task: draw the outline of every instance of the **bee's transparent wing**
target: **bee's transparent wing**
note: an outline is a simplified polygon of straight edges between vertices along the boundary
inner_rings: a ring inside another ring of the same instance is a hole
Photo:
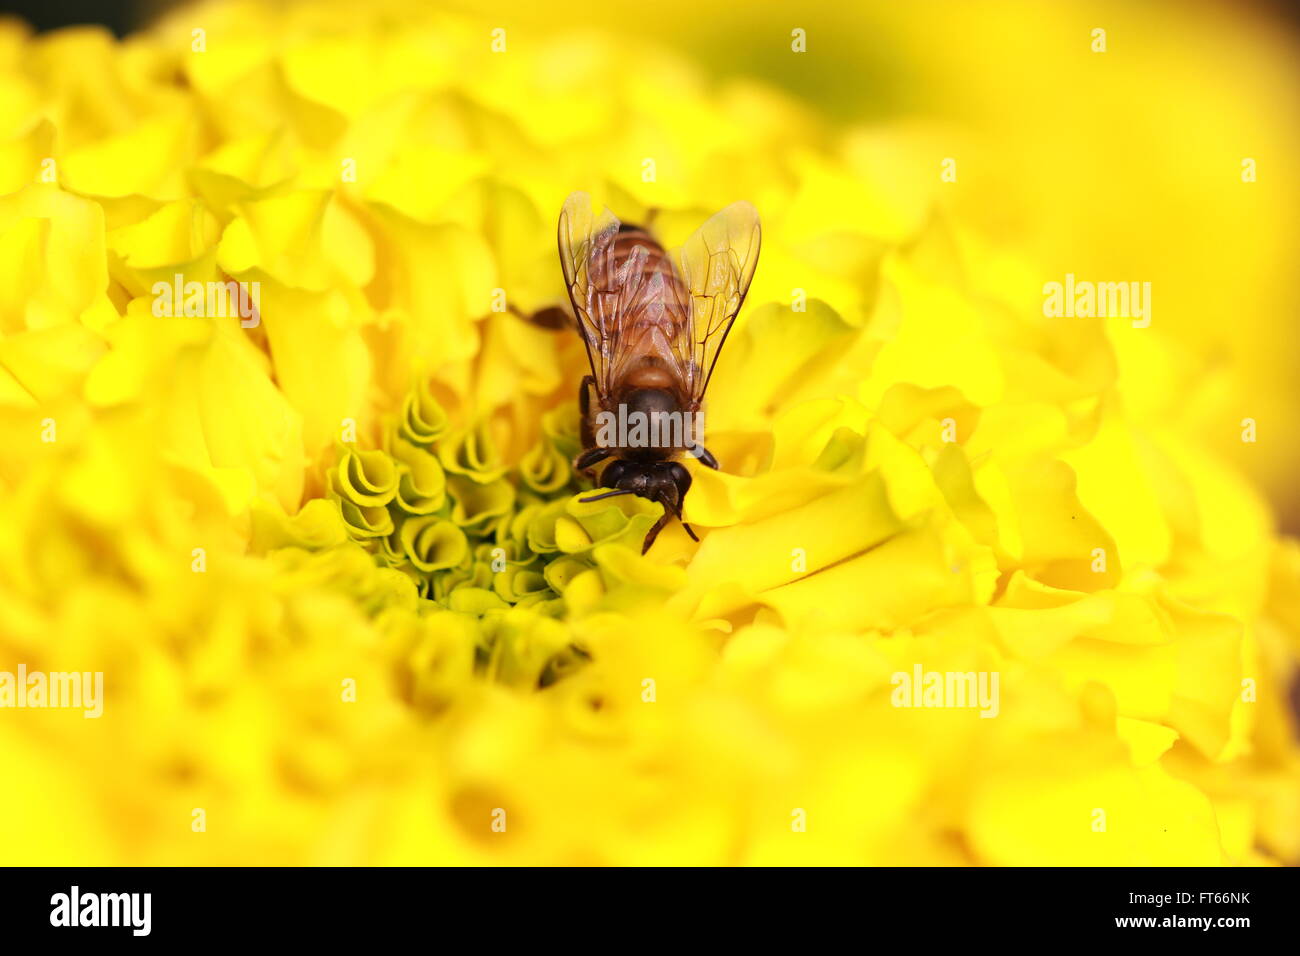
[[[741,201],[729,205],[706,221],[683,245],[678,254],[679,269],[689,299],[685,338],[679,345],[691,397],[696,402],[702,401],[719,354],[746,295],[758,262],[761,240],[761,230],[757,210],[750,202]]]
[[[620,267],[615,261],[615,243],[622,223],[607,209],[596,215],[587,192],[575,192],[569,196],[561,210],[558,228],[559,253],[567,287],[600,398],[608,399],[633,317],[648,294],[644,249],[636,248]]]

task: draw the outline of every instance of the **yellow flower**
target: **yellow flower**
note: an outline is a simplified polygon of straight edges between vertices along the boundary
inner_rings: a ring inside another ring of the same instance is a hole
[[[165,19],[123,44],[90,27],[36,37],[2,23],[0,127],[0,693],[5,672],[103,672],[103,716],[68,708],[0,709],[0,759],[14,772],[0,795],[0,862],[84,864],[1300,864],[1300,743],[1287,697],[1300,657],[1300,544],[1278,536],[1269,504],[1200,434],[1166,411],[1183,399],[1189,366],[1177,343],[1095,319],[1050,319],[1024,290],[1042,287],[1034,248],[1004,244],[988,227],[992,191],[951,204],[915,158],[952,131],[849,124],[839,135],[815,105],[753,80],[720,79],[638,37],[507,30],[506,52],[493,52],[493,24],[409,2],[290,4],[214,0]],[[574,392],[587,360],[576,334],[539,329],[516,316],[564,302],[552,231],[563,196],[582,186],[677,243],[711,210],[746,197],[764,218],[764,258],[709,390],[708,441],[724,470],[696,468],[684,509],[701,542],[672,522],[645,557],[639,547],[662,507],[633,495],[585,502]],[[188,315],[174,278],[222,289]],[[256,313],[203,310],[249,294]]]

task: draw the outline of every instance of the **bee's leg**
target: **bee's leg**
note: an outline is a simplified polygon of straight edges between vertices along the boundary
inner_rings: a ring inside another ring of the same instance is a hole
[[[699,539],[689,525],[684,521],[683,510],[684,499],[692,484],[690,472],[679,462],[673,462],[668,471],[668,480],[661,488],[658,498],[664,504],[666,509],[670,509],[682,524],[685,531],[697,543]]]
[[[659,519],[646,537],[645,545],[641,547],[641,553],[645,554],[663,529],[669,519],[676,518],[686,530],[692,541],[700,541],[687,523],[681,521],[681,506],[666,492],[661,492],[653,499],[663,505],[663,518]]]
[[[593,482],[595,477],[592,467],[609,455],[609,450],[597,446],[590,413],[591,409],[590,391],[595,385],[595,377],[589,374],[583,377],[579,386],[580,438],[584,451],[574,460],[573,468]]]
[[[692,452],[700,463],[714,470],[718,470],[720,466],[716,458],[702,445],[698,445]]]
[[[680,502],[670,502],[666,494],[661,500],[672,507],[673,512],[690,538],[694,541],[698,543],[700,539],[696,535],[691,527],[685,522]]]
[[[525,313],[512,303],[507,303],[507,310],[519,318],[536,326],[549,330],[558,330],[573,327],[577,324],[565,309],[557,306],[553,306],[538,310],[530,314]]]
[[[664,512],[660,519],[651,527],[644,540],[642,551],[643,555],[647,553],[661,531],[673,516],[671,510],[666,506]]]
[[[591,478],[593,466],[597,464],[610,456],[612,449],[596,447],[584,450],[572,463],[575,470],[586,474]]]

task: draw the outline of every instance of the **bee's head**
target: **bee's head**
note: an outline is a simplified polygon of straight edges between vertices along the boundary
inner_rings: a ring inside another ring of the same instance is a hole
[[[601,477],[601,486],[625,493],[629,493],[664,503],[674,510],[678,510],[691,483],[690,473],[681,463],[673,461],[642,461],[626,459],[617,459],[608,465]]]
[[[647,535],[641,552],[646,553],[661,529],[671,516],[681,517],[683,500],[691,484],[691,474],[681,463],[674,461],[645,461],[629,459],[617,459],[606,467],[601,480],[602,486],[614,490],[582,499],[585,503],[623,494],[634,494],[664,505],[664,514]],[[688,525],[684,525],[691,539],[698,540]]]

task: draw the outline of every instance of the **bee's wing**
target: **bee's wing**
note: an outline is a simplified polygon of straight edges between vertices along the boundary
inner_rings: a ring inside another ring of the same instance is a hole
[[[646,255],[644,248],[637,247],[621,266],[616,266],[614,248],[621,223],[607,208],[599,216],[594,212],[589,195],[584,192],[575,192],[568,197],[560,213],[558,232],[559,253],[566,283],[599,395],[603,400],[608,398],[632,324],[631,320],[652,293],[645,270]]]
[[[761,231],[757,209],[748,202],[739,200],[710,217],[688,240],[679,251],[679,268],[688,298],[688,319],[684,332],[687,339],[678,346],[687,360],[683,364],[691,398],[696,402],[702,400],[721,349],[744,300],[757,265],[761,241]]]

